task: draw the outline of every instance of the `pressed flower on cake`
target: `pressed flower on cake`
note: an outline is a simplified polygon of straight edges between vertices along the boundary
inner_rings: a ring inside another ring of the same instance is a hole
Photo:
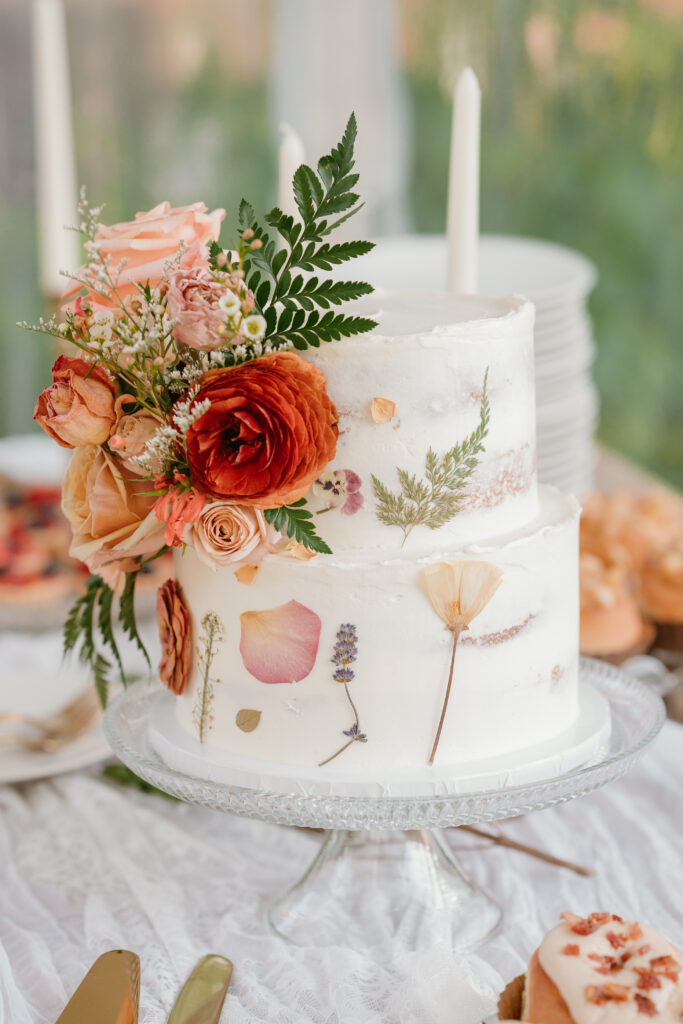
[[[437,751],[449,701],[453,677],[457,645],[461,633],[468,629],[472,621],[481,613],[491,600],[502,582],[503,572],[500,568],[484,561],[472,561],[460,562],[442,562],[431,564],[422,570],[422,581],[433,608],[452,635],[452,651],[447,688],[434,742],[428,761],[429,766],[433,764]]]
[[[312,491],[315,496],[324,500],[326,507],[320,510],[319,513],[335,509],[346,515],[354,514],[364,506],[364,499],[360,491],[362,484],[361,478],[351,470],[332,470],[324,473],[315,480],[312,486]]]
[[[157,614],[161,647],[161,658],[159,666],[159,675],[162,682],[176,695],[182,694],[188,681],[191,638],[191,621],[189,612],[184,602],[181,589],[173,579],[169,579],[159,588],[157,596]]]
[[[240,617],[241,625],[240,653],[245,667],[249,673],[262,682],[268,684],[281,684],[297,682],[309,675],[313,668],[317,657],[321,627],[320,616],[294,599],[285,604],[271,609],[243,612]]]

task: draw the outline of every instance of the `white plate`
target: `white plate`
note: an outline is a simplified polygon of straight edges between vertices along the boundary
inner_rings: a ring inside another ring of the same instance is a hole
[[[63,662],[61,633],[50,632],[42,634],[0,633],[0,663],[2,667],[0,678],[0,712],[14,711],[43,717],[55,713],[68,704],[90,684],[89,672],[74,661]],[[44,753],[22,750],[18,747],[0,746],[0,783],[17,782],[56,775],[94,764],[110,756],[110,751],[102,730],[101,720],[94,720],[91,730],[59,752]]]

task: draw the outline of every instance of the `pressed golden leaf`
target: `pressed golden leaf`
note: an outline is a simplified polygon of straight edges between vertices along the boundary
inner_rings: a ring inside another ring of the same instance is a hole
[[[291,541],[285,548],[283,553],[297,560],[308,560],[317,557],[317,553],[311,550],[301,543],[297,541]]]
[[[378,423],[389,422],[394,416],[396,412],[396,403],[389,399],[378,397],[373,397],[371,405],[371,415],[374,422]]]
[[[236,579],[241,583],[247,585],[252,584],[259,570],[259,566],[254,564],[251,564],[243,566],[234,573]]]
[[[254,731],[259,724],[261,716],[261,711],[252,709],[243,709],[237,712],[235,721],[238,728],[247,733]]]

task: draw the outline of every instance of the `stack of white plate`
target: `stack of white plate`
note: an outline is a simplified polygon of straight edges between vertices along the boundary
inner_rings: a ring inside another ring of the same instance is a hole
[[[594,438],[600,402],[590,373],[595,351],[586,300],[598,276],[592,263],[576,251],[546,241],[510,236],[483,235],[480,240],[479,261],[479,292],[488,295],[523,294],[536,305],[535,351],[537,414],[537,443],[539,480],[583,496],[592,490],[595,465]],[[374,286],[395,290],[440,290],[446,286],[447,248],[443,236],[407,235],[381,239],[371,253],[354,262],[353,277],[369,280]]]

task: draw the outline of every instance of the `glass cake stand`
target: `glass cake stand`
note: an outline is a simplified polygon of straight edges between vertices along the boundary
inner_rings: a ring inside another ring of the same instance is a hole
[[[591,763],[546,780],[484,791],[421,797],[373,797],[285,794],[202,780],[169,768],[154,751],[147,734],[150,703],[160,684],[140,683],[119,695],[105,713],[105,731],[115,753],[142,779],[184,801],[269,822],[321,831],[321,847],[302,879],[268,906],[268,921],[280,935],[300,945],[337,945],[377,949],[400,936],[402,948],[420,949],[444,940],[461,952],[473,947],[498,929],[503,911],[464,875],[440,829],[514,817],[580,797],[625,774],[658,734],[665,717],[664,705],[653,690],[608,664],[582,658],[580,677],[604,695],[610,707],[611,735],[600,756]]]

